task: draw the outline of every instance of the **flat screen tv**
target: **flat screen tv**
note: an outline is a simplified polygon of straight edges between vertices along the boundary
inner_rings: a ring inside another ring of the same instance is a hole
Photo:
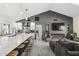
[[[64,26],[64,23],[52,23],[51,25],[51,29],[54,31],[61,31],[60,28],[62,26]]]

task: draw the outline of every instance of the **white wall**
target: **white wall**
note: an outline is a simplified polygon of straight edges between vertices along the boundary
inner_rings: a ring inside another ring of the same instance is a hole
[[[77,33],[78,38],[79,36],[79,16],[77,16],[73,18],[73,30],[76,34]]]
[[[73,28],[73,24],[72,23],[73,21],[71,17],[68,17],[54,12],[50,11],[46,12],[45,12],[38,15],[35,15],[38,16],[40,18],[39,22],[36,23],[38,24],[42,24],[44,26],[47,24],[49,24],[49,29],[51,34],[52,32],[51,27],[51,23],[55,23],[56,22],[61,23],[65,23],[66,31],[67,34],[67,26],[69,23],[72,30]],[[29,18],[32,20],[30,21],[34,22],[35,18],[35,16],[34,16]],[[60,32],[58,33],[64,33],[60,31],[57,32],[57,31],[54,33],[58,32],[56,33]],[[58,21],[54,21],[53,19],[58,19]],[[43,26],[43,28],[44,28],[44,27]],[[54,32],[54,31],[53,30],[53,32]]]

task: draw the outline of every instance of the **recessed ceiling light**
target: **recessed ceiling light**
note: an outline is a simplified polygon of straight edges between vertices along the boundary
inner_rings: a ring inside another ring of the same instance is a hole
[[[21,15],[24,13],[22,11],[18,13]]]

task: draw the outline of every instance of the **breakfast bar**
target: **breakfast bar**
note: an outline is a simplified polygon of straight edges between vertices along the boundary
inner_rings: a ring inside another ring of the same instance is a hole
[[[27,34],[23,33],[19,34],[15,35],[17,36],[11,36],[13,37],[6,36],[0,37],[0,56],[5,56],[13,50],[22,43],[30,37],[34,36],[33,35],[32,33]]]

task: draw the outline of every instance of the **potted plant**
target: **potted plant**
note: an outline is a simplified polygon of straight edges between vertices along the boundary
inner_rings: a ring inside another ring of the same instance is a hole
[[[72,40],[76,37],[77,37],[77,34],[72,31],[69,31],[66,36],[66,38]]]

